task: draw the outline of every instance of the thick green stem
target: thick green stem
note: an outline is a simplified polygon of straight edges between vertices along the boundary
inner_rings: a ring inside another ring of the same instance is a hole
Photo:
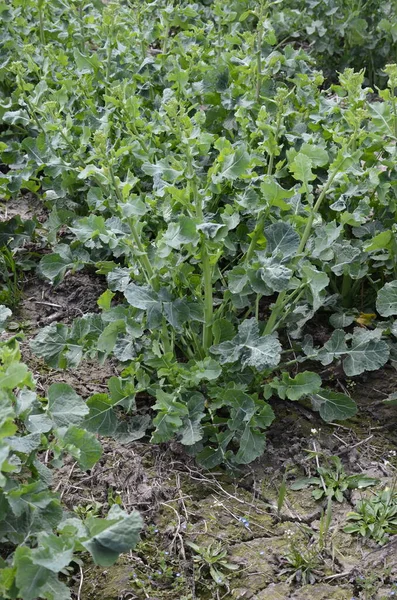
[[[204,315],[203,338],[203,347],[206,354],[212,343],[212,330],[213,308],[212,272],[212,268],[204,236],[202,236],[201,243],[201,259],[202,281],[202,289],[204,301]],[[200,222],[203,222],[204,217],[203,212],[202,198],[197,189],[196,177],[193,170],[192,160],[189,156],[189,171],[191,175],[190,186],[197,217]]]
[[[84,1],[80,0],[79,5],[79,17],[80,25],[81,45],[81,51],[84,55],[85,49],[85,42],[84,21],[84,15],[83,11],[84,5]]]
[[[39,26],[40,40],[43,45],[45,44],[44,20],[43,13],[43,0],[39,0],[38,4],[39,20]]]
[[[245,261],[249,262],[251,259],[256,248],[257,243],[262,233],[266,220],[270,213],[272,205],[271,206],[271,202],[268,207],[263,210],[260,214],[252,236],[250,244],[248,250],[246,254]],[[276,143],[277,143],[281,126],[282,110],[280,109],[278,113],[277,118],[275,134],[275,139]],[[273,173],[274,157],[274,151],[269,157],[267,172],[268,177]]]
[[[346,159],[347,158],[342,158],[332,172],[328,179],[313,208],[309,217],[294,260],[292,270],[294,274],[298,260],[305,248],[311,232],[315,216],[318,212],[326,195],[328,192],[335,178],[338,174]],[[273,307],[271,314],[264,330],[264,335],[270,334],[278,325],[279,316],[287,302],[287,290],[279,293],[276,302]],[[353,135],[346,149],[348,149],[355,139]]]
[[[205,241],[203,239],[201,250],[203,276],[204,294],[204,314],[205,322],[203,332],[203,346],[206,353],[212,344],[212,329],[213,307],[212,284],[212,269],[210,263],[210,259],[205,245]]]
[[[343,276],[342,285],[341,296],[342,294],[342,305],[347,308],[351,306],[352,299],[351,295],[352,281],[349,275],[345,273]]]
[[[263,1],[261,4],[260,12],[258,20],[257,33],[256,46],[257,44],[257,71],[256,94],[256,99],[258,103],[260,99],[261,84],[262,80],[261,81],[262,69],[262,49],[263,27]]]

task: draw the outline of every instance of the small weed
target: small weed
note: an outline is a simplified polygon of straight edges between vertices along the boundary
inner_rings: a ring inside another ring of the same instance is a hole
[[[287,536],[289,533],[290,541],[290,547],[288,552],[281,560],[283,568],[279,575],[287,574],[289,583],[294,581],[301,585],[314,584],[319,578],[323,577],[324,573],[325,559],[319,544],[316,542],[310,545],[307,544],[307,540],[302,540],[296,541],[292,532],[287,531]]]
[[[291,490],[299,490],[314,486],[313,497],[318,500],[324,497],[330,497],[342,503],[345,491],[353,489],[361,489],[378,484],[378,480],[361,474],[355,475],[349,475],[346,473],[339,457],[335,456],[329,457],[324,457],[325,463],[325,467],[317,466],[318,477],[310,477],[302,478],[294,482],[291,486]]]
[[[371,498],[361,500],[358,505],[357,510],[348,514],[347,519],[352,522],[344,527],[344,531],[348,533],[358,533],[362,536],[372,538],[381,545],[387,542],[390,535],[397,534],[397,493],[392,489],[387,488],[381,492],[376,494]]]
[[[73,507],[73,511],[79,518],[83,520],[92,517],[96,517],[101,515],[102,505],[100,502],[95,502],[85,505],[80,504]]]
[[[227,581],[227,575],[223,572],[226,568],[227,571],[234,571],[239,569],[238,565],[231,563],[227,560],[227,550],[224,549],[220,543],[215,542],[206,547],[200,546],[191,542],[186,543],[195,551],[194,562],[198,567],[199,575],[203,569],[208,571],[215,583],[219,585],[225,585]]]

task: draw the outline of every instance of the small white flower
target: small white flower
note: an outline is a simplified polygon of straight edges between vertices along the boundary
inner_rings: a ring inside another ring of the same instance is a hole
[[[391,457],[395,457],[397,454],[397,452],[394,450],[390,450],[389,452],[389,456]]]
[[[312,435],[316,435],[318,432],[319,431],[315,428],[312,428],[311,431]]]
[[[289,529],[285,531],[285,535],[289,538],[293,537],[294,536],[294,532],[291,530]]]

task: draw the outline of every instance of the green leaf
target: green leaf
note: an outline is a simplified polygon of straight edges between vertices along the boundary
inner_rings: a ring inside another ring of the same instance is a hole
[[[196,245],[200,239],[196,229],[196,224],[194,220],[190,218],[182,216],[179,219],[177,223],[170,223],[167,230],[160,241],[170,248],[178,250],[182,245],[190,243]]]
[[[223,342],[211,348],[211,352],[219,356],[219,360],[221,364],[233,363],[240,360],[242,368],[250,366],[260,370],[276,366],[280,360],[281,345],[275,334],[260,336],[257,322],[254,318],[243,322],[239,327],[239,332],[232,340]]]
[[[348,355],[343,362],[343,367],[346,375],[351,376],[358,375],[365,371],[373,371],[378,369],[385,365],[389,358],[390,351],[387,342],[373,337],[372,332],[357,328],[353,334],[351,346]]]
[[[296,401],[309,394],[317,393],[321,387],[321,377],[317,374],[309,371],[305,371],[300,373],[293,378],[287,373],[282,374],[281,380],[277,379],[271,382],[271,387],[276,390],[281,399],[289,398],[289,400]]]
[[[380,249],[384,249],[389,247],[391,241],[393,236],[391,230],[381,232],[375,236],[370,240],[364,244],[363,248],[366,252],[375,251]]]
[[[265,259],[261,261],[262,266],[258,272],[263,281],[270,290],[280,292],[288,289],[292,275],[292,270],[285,266],[280,264],[277,260],[271,259]]]
[[[107,393],[98,393],[90,397],[87,401],[87,408],[89,409],[89,413],[82,424],[88,431],[105,436],[113,436],[117,428],[118,422],[117,416],[114,410],[114,406],[118,404],[118,399],[110,397]]]
[[[110,289],[107,289],[106,291],[101,294],[97,301],[97,305],[103,310],[106,311],[110,310],[112,300],[115,295]]]
[[[235,457],[235,461],[239,464],[248,464],[263,454],[266,442],[266,437],[264,433],[252,428],[248,425],[247,425],[240,439],[240,444],[239,449]]]
[[[62,441],[67,445],[73,446],[73,448],[68,448],[73,457],[76,458],[81,469],[85,471],[91,469],[96,463],[102,455],[102,447],[100,443],[96,438],[95,435],[83,429],[80,429],[75,426],[68,427],[68,429]]]
[[[168,323],[169,323],[178,331],[182,331],[182,325],[186,323],[190,318],[190,312],[188,304],[186,299],[177,299],[171,302],[164,302],[162,306],[164,314]]]
[[[345,334],[342,330],[335,330],[330,338],[318,353],[317,357],[323,365],[328,365],[336,358],[340,358],[345,357],[343,361],[343,366],[345,373],[349,376],[358,375],[365,371],[371,371],[376,370],[383,366],[388,360],[390,351],[386,342],[379,339],[380,331],[372,331],[359,328],[356,328],[352,337],[350,348],[346,345]]]
[[[40,542],[39,547],[32,552],[31,557],[34,564],[45,568],[55,573],[57,573],[69,565],[72,560],[75,543],[75,540],[70,537],[62,536],[61,537],[53,534],[45,534],[40,536]]]
[[[49,366],[56,368],[60,366],[62,355],[67,346],[67,341],[69,333],[69,330],[67,326],[61,323],[54,323],[41,329],[35,338],[30,341],[30,347],[34,354],[44,359]]]
[[[300,153],[301,153],[308,157],[311,161],[313,166],[323,166],[329,163],[329,157],[327,151],[323,148],[317,145],[310,144],[306,143],[303,143],[300,149]]]
[[[6,322],[8,318],[12,315],[12,311],[8,308],[3,305],[0,305],[0,332],[3,330],[5,322]]]
[[[101,566],[108,567],[114,564],[120,554],[128,551],[134,548],[138,542],[143,523],[142,519],[138,512],[134,511],[129,514],[124,511],[117,504],[113,504],[105,520],[92,517],[86,520],[86,525],[90,533],[90,538],[81,543],[90,553],[95,563]]]
[[[229,320],[225,319],[217,319],[213,325],[213,333],[214,343],[216,344],[233,339],[236,334],[235,329],[233,325]]]
[[[300,241],[300,237],[292,227],[287,223],[281,221],[268,226],[264,231],[267,242],[266,252],[276,256],[280,255],[285,258],[295,255],[298,249]]]
[[[285,190],[273,177],[265,176],[264,180],[261,184],[260,188],[263,195],[266,201],[267,205],[277,206],[283,210],[290,210],[290,205],[283,201],[286,199],[288,199],[295,195],[295,190]]]
[[[327,422],[347,419],[355,415],[357,411],[357,405],[351,398],[344,394],[331,391],[332,390],[323,389],[315,394],[311,395],[311,398],[313,409],[319,411],[321,417]]]
[[[188,412],[188,416],[183,419],[183,423],[180,431],[181,439],[181,443],[184,445],[192,445],[200,441],[203,436],[203,431],[201,426],[201,422],[205,415],[204,409],[205,405],[205,398],[201,393],[197,392],[192,394],[187,403]]]
[[[392,316],[397,314],[397,280],[393,281],[385,284],[378,292],[376,306],[378,312],[381,316],[386,317]]]
[[[52,572],[48,569],[39,565],[34,564],[32,557],[32,550],[31,550],[25,546],[20,546],[15,550],[14,560],[14,564],[16,568],[16,584],[19,591],[19,596],[25,600],[36,600],[39,595],[41,590],[50,576]]]
[[[225,180],[230,180],[232,181],[240,177],[246,173],[250,162],[250,157],[245,147],[242,143],[235,151],[225,155],[221,152],[220,157],[217,159],[221,161],[220,167],[214,175],[213,173],[212,179],[214,183],[219,183]]]
[[[158,306],[159,302],[158,296],[152,289],[147,286],[138,286],[134,283],[130,283],[125,289],[124,294],[129,304],[134,307],[143,310],[149,310]]]
[[[67,270],[73,266],[74,262],[71,258],[71,256],[63,256],[57,253],[51,253],[53,254],[48,254],[42,257],[40,261],[40,270],[44,277],[55,283],[59,282],[64,276]]]
[[[188,415],[188,406],[178,400],[178,397],[174,394],[169,394],[160,389],[156,393],[156,403],[153,408],[159,412],[153,420],[153,424],[157,427],[150,440],[154,443],[161,443],[169,440],[179,431],[183,424],[182,418]]]
[[[371,486],[378,485],[380,483],[379,479],[374,478],[370,477],[360,474],[354,475],[349,476],[347,480],[349,489],[363,489]]]
[[[309,182],[316,179],[316,175],[312,172],[313,162],[306,154],[299,152],[295,157],[291,163],[289,168],[294,178],[302,183],[302,191],[306,193],[309,189]]]
[[[7,389],[11,390],[18,386],[24,382],[28,375],[28,368],[25,364],[17,362],[12,362],[8,367],[5,372],[1,373],[0,382],[0,389]]]
[[[67,427],[70,425],[76,425],[81,423],[85,415],[87,415],[89,410],[85,402],[76,393],[70,386],[64,383],[53,383],[48,390],[48,413],[57,427]]]

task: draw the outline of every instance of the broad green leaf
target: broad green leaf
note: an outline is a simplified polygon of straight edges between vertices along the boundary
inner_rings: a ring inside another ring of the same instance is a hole
[[[187,322],[190,318],[190,312],[189,307],[185,299],[177,299],[171,302],[164,302],[162,306],[165,317],[168,323],[169,323],[178,331],[182,331],[182,325]]]
[[[16,567],[16,582],[20,597],[24,600],[36,600],[46,582],[51,574],[50,570],[42,566],[34,564],[32,556],[32,550],[25,546],[20,546],[15,550],[14,563]]]
[[[341,330],[335,330],[331,337],[317,353],[317,357],[323,365],[329,365],[334,359],[343,358],[343,366],[345,373],[349,376],[358,375],[365,371],[371,371],[379,369],[387,362],[390,352],[387,343],[379,338],[379,332],[356,328],[351,339],[350,347],[347,345],[345,333]]]
[[[57,427],[67,427],[70,425],[77,425],[81,423],[84,417],[89,411],[88,407],[81,397],[77,395],[75,391],[68,385],[64,383],[53,383],[48,390],[48,414],[52,419]]]
[[[295,255],[298,249],[300,241],[300,237],[292,227],[287,223],[280,221],[267,227],[264,231],[267,242],[266,252],[276,256],[280,255],[285,258]]]
[[[196,229],[196,224],[194,220],[187,217],[180,217],[177,223],[170,223],[167,230],[163,236],[160,242],[173,249],[179,249],[184,244],[192,243],[196,245],[199,240],[199,236]]]
[[[181,443],[184,445],[192,445],[200,441],[203,437],[203,433],[201,425],[201,422],[205,415],[204,409],[205,407],[205,398],[201,393],[197,392],[192,394],[187,403],[188,415],[183,419],[183,423],[180,431],[181,439]]]
[[[258,272],[261,278],[269,289],[273,291],[280,292],[288,289],[292,275],[292,270],[271,258],[269,259],[265,259],[261,261],[262,266]]]
[[[327,151],[323,148],[317,145],[309,144],[304,142],[301,147],[299,152],[302,153],[309,158],[314,166],[322,166],[326,165],[329,161],[329,157]]]
[[[321,307],[323,303],[323,297],[325,296],[320,293],[328,286],[329,282],[329,278],[326,273],[319,271],[314,267],[310,265],[304,265],[302,268],[302,272],[304,276],[304,280],[308,285],[312,294],[312,303],[313,311],[317,311]]]
[[[106,291],[102,293],[100,297],[98,298],[97,303],[98,305],[101,309],[106,311],[110,309],[112,300],[115,295],[110,289],[107,289]]]
[[[38,548],[33,550],[31,557],[34,564],[46,568],[56,574],[69,565],[72,560],[75,543],[75,540],[70,537],[63,536],[59,536],[52,534],[45,534],[40,536],[40,543]]]
[[[183,422],[182,420],[189,412],[187,405],[181,402],[175,394],[166,393],[160,389],[156,391],[156,403],[153,408],[158,411],[156,417],[152,420],[156,428],[152,436],[151,441],[154,443],[161,443],[169,440],[181,429]]]
[[[6,370],[5,372],[1,373],[0,380],[0,389],[7,389],[11,390],[23,383],[26,379],[28,375],[28,368],[25,364],[17,362],[12,362]]]
[[[309,189],[309,182],[313,181],[317,176],[312,172],[313,162],[306,154],[299,152],[290,164],[289,168],[294,178],[302,183],[302,191],[306,193]]]
[[[71,256],[63,256],[57,253],[51,253],[51,254],[44,255],[40,261],[40,270],[43,275],[52,282],[58,283],[64,276],[67,270],[73,266],[74,262]]]
[[[34,354],[44,359],[51,367],[56,368],[60,366],[62,355],[67,346],[69,331],[68,327],[61,323],[54,323],[41,329],[35,338],[30,341],[30,346]]]
[[[21,109],[14,111],[7,111],[3,114],[2,119],[4,122],[13,125],[19,124],[23,126],[27,126],[30,122],[30,119],[28,114],[25,110]]]
[[[39,447],[41,442],[41,437],[40,433],[29,433],[31,434],[8,437],[4,440],[10,447],[13,451],[23,453],[28,455]]]
[[[84,421],[81,425],[91,432],[100,434],[104,436],[113,436],[117,428],[118,422],[117,416],[114,409],[118,402],[117,398],[111,398],[107,393],[98,393],[88,398],[86,406],[90,410]]]
[[[290,377],[288,373],[283,373],[280,379],[273,380],[270,384],[272,388],[276,390],[278,395],[283,399],[288,398],[289,400],[296,401],[309,394],[316,393],[321,387],[321,377],[315,373],[309,371],[305,371],[300,373],[294,377]]]
[[[248,464],[263,454],[266,443],[266,437],[264,433],[256,429],[252,429],[249,425],[247,425],[240,439],[240,444],[239,449],[235,457],[235,461],[239,464]]]
[[[120,554],[128,551],[134,548],[138,542],[143,523],[142,519],[138,512],[134,511],[129,514],[124,511],[115,503],[109,511],[106,519],[98,519],[92,517],[86,520],[86,525],[90,533],[90,538],[81,543],[90,553],[95,563],[102,566],[107,567],[111,566],[117,559]]]
[[[378,292],[376,306],[378,312],[381,316],[386,317],[392,316],[397,314],[397,280],[393,281],[385,284]]]
[[[223,342],[211,348],[211,352],[219,356],[219,362],[222,364],[232,363],[240,361],[242,367],[250,366],[260,370],[276,366],[280,360],[281,344],[274,334],[262,336],[259,333],[258,325],[255,319],[251,319],[243,322],[239,327],[238,333],[232,340]]]
[[[263,195],[266,201],[266,204],[279,207],[283,210],[288,210],[292,207],[283,200],[291,198],[295,194],[295,190],[285,190],[273,177],[265,176],[264,180],[261,184],[260,188]]]
[[[372,336],[372,332],[357,328],[352,338],[352,342],[348,355],[343,362],[343,366],[345,373],[349,376],[359,375],[364,371],[373,371],[378,369],[385,365],[389,358],[390,351],[387,342]]]
[[[219,183],[225,180],[234,180],[240,177],[246,173],[250,162],[250,157],[244,145],[239,145],[232,153],[222,156],[222,161],[218,170],[212,177],[213,183]]]
[[[123,292],[129,304],[134,307],[143,310],[148,310],[157,306],[158,306],[159,302],[158,295],[152,290],[146,286],[138,286],[134,283],[130,283]]]
[[[233,339],[235,337],[236,333],[235,329],[233,325],[229,320],[225,319],[217,319],[213,325],[213,331],[214,343],[216,344]]]
[[[313,409],[319,411],[321,417],[327,422],[347,419],[355,415],[357,411],[357,405],[351,398],[344,394],[331,391],[332,390],[323,389],[318,392],[310,396],[312,401]]]
[[[365,252],[375,251],[381,249],[388,248],[393,236],[391,230],[386,230],[388,231],[383,231],[376,235],[372,239],[365,243],[364,248]]]
[[[74,425],[68,428],[62,442],[73,447],[68,449],[72,455],[78,462],[81,469],[86,471],[93,467],[102,455],[102,447],[100,443],[96,438],[95,435],[83,429],[80,429]]]

